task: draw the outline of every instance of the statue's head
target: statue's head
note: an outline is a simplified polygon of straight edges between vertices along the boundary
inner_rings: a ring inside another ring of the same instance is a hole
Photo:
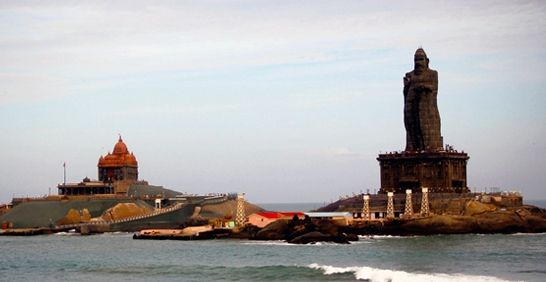
[[[422,48],[418,48],[415,53],[414,58],[414,71],[417,75],[421,74],[424,70],[428,69],[429,60],[425,52]]]

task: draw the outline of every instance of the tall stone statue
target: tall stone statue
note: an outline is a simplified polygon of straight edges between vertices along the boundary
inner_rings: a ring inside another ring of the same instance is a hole
[[[443,140],[440,129],[440,117],[437,104],[438,76],[437,71],[428,68],[429,61],[424,50],[420,48],[415,52],[414,59],[414,70],[406,74],[404,78],[404,87],[403,92],[405,100],[404,109],[404,121],[407,135],[406,138],[406,151],[425,150],[435,151],[443,147]]]

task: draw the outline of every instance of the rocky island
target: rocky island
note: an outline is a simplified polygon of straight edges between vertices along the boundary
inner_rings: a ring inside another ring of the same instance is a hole
[[[39,199],[22,198],[13,200],[10,208],[6,205],[0,205],[1,235],[36,235],[75,229],[82,234],[122,231],[141,231],[139,238],[152,239],[246,238],[257,240],[284,240],[291,243],[302,244],[320,241],[347,243],[358,239],[358,235],[425,235],[479,233],[525,233],[546,232],[546,210],[523,204],[522,193],[491,188],[490,193],[472,193],[467,186],[467,170],[468,154],[454,149],[452,145],[444,144],[437,101],[438,89],[438,72],[429,68],[429,58],[421,47],[414,54],[414,69],[403,76],[404,122],[406,133],[406,145],[404,150],[385,153],[378,156],[381,186],[377,194],[365,193],[344,197],[316,211],[314,215],[301,213],[290,218],[284,215],[268,224],[258,226],[250,221],[250,216],[264,210],[243,200],[243,194],[190,195],[152,185],[138,179],[138,163],[134,154],[130,153],[120,136],[112,152],[98,158],[98,180],[93,181],[86,177],[82,182],[58,184],[59,194]]]

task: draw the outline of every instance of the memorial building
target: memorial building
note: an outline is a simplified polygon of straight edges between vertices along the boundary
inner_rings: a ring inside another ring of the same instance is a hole
[[[403,91],[404,97],[404,123],[406,131],[406,146],[404,151],[398,151],[379,155],[377,159],[380,166],[380,179],[381,185],[379,193],[406,193],[406,190],[410,190],[414,193],[420,193],[422,188],[428,188],[428,192],[437,193],[468,193],[466,166],[469,158],[466,153],[454,150],[452,146],[444,145],[441,130],[440,116],[437,104],[438,82],[438,75],[437,71],[429,69],[429,60],[423,49],[419,47],[414,56],[414,70],[407,73],[403,79],[404,85]]]
[[[58,185],[59,195],[102,195],[106,194],[111,195],[126,195],[129,188],[132,184],[138,181],[138,163],[134,154],[129,152],[127,147],[120,136],[118,141],[115,145],[112,153],[108,152],[107,156],[100,156],[98,163],[98,181],[91,181],[87,176],[79,183],[66,183]]]

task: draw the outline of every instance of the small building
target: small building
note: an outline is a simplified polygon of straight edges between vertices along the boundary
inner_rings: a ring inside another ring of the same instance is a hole
[[[275,221],[281,218],[280,214],[276,212],[261,212],[257,213],[254,213],[248,216],[247,219],[247,223],[262,228],[269,224],[270,223]]]
[[[295,216],[298,216],[299,219],[304,219],[305,214],[301,212],[259,212],[251,214],[247,218],[247,224],[251,224],[261,228],[265,227],[266,225],[279,219],[291,219]]]

